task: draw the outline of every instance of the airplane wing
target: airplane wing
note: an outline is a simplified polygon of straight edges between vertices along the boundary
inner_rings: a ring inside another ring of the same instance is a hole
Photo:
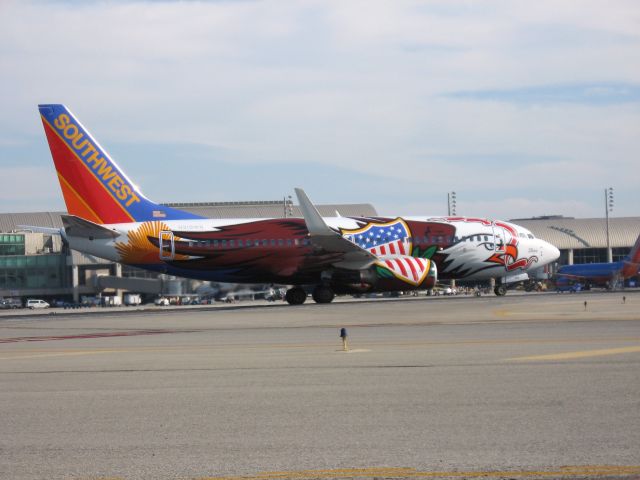
[[[358,270],[367,268],[378,260],[376,256],[344,238],[339,234],[330,228],[323,219],[316,208],[309,199],[303,189],[295,188],[295,192],[297,196],[300,206],[309,234],[312,245],[326,253],[331,254],[340,254],[339,259],[332,263],[334,266],[352,270]]]

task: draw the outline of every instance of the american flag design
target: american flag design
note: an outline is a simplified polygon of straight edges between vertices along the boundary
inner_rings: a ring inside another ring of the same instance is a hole
[[[387,269],[397,278],[407,283],[417,286],[421,284],[427,276],[431,267],[429,259],[411,257],[412,247],[410,230],[404,221],[399,218],[391,222],[383,223],[369,223],[365,227],[354,230],[341,230],[344,238],[375,255],[379,259],[376,264]]]
[[[398,256],[383,258],[375,264],[385,267],[390,270],[395,277],[405,282],[418,287],[426,278],[431,268],[431,261],[428,259],[412,257],[413,256]]]
[[[346,239],[377,256],[398,255],[411,255],[411,250],[412,246],[409,240],[410,236],[408,227],[402,219],[398,219],[387,223],[370,223],[366,226],[360,229],[354,230],[342,230],[342,234]]]

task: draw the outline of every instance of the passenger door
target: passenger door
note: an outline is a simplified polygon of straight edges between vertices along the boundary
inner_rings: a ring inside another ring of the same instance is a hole
[[[174,259],[175,255],[175,250],[174,237],[173,232],[169,231],[160,231],[159,236],[159,251],[160,259],[164,261],[169,261]]]

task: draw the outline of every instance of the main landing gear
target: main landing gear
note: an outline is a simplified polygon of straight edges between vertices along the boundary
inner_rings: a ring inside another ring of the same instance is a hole
[[[319,285],[315,287],[312,293],[312,297],[316,303],[322,304],[331,303],[335,297],[335,294],[331,288],[326,286]]]
[[[312,292],[312,297],[315,302],[321,304],[331,303],[335,297],[335,294],[331,288],[323,285],[317,285]],[[291,305],[301,305],[306,301],[307,295],[306,291],[301,287],[294,287],[286,291],[285,300]]]
[[[285,297],[286,301],[291,305],[301,305],[306,301],[307,295],[306,291],[300,287],[294,287],[286,291]]]
[[[505,296],[507,292],[507,287],[504,285],[496,285],[494,289],[494,291],[495,295],[500,296]]]

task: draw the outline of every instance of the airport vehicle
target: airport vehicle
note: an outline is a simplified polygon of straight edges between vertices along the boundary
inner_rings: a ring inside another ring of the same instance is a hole
[[[583,290],[583,285],[580,283],[570,283],[566,284],[556,285],[556,291],[557,293],[566,292],[574,293],[579,292]]]
[[[584,284],[585,289],[590,289],[592,286],[612,289],[623,282],[624,280],[637,275],[640,268],[640,234],[629,254],[620,261],[614,262],[566,265],[560,267],[556,275],[556,287],[560,287],[572,284],[578,282]]]
[[[127,306],[137,306],[141,304],[142,302],[142,297],[140,294],[130,293],[125,293],[124,298],[124,304]]]
[[[159,297],[154,300],[154,304],[157,306],[169,306],[170,304],[169,299],[168,299],[164,297]]]
[[[26,303],[26,308],[33,309],[45,308],[49,308],[51,304],[40,299],[28,299]]]
[[[21,300],[17,298],[3,298],[5,299],[0,299],[0,309],[14,309],[23,308],[23,305]]]
[[[146,198],[70,111],[62,104],[39,105],[41,117],[68,211],[63,217],[64,229],[59,231],[71,248],[114,261],[173,275],[219,282],[290,285],[285,298],[291,304],[304,304],[309,289],[316,303],[330,303],[335,294],[421,290],[433,288],[439,274],[443,279],[499,279],[495,294],[504,295],[510,278],[521,282],[530,270],[555,261],[560,252],[548,243],[536,238],[527,230],[512,223],[465,217],[345,217],[323,218],[301,188],[295,190],[304,218],[246,219],[208,219],[153,202]]]

